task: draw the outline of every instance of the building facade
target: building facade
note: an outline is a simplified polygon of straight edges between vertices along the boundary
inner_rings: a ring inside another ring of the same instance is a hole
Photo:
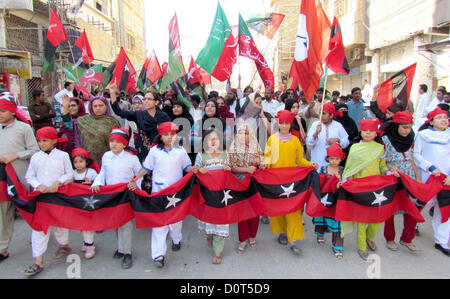
[[[417,104],[419,84],[427,84],[430,89],[434,91],[439,85],[450,87],[449,77],[450,71],[450,5],[448,1],[430,0],[417,1],[413,0],[394,1],[390,0],[322,0],[322,6],[331,21],[335,15],[340,22],[347,59],[350,67],[350,75],[335,74],[329,76],[327,83],[327,90],[338,90],[344,94],[348,94],[354,86],[362,87],[365,79],[373,87],[414,62],[418,62],[411,95],[411,99]],[[285,20],[280,27],[278,46],[278,54],[273,58],[276,62],[274,71],[279,87],[289,82],[288,76],[295,49],[295,38],[301,1],[273,0],[273,6],[277,12],[286,14]]]
[[[85,30],[95,59],[94,64],[102,63],[106,67],[115,60],[122,46],[138,71],[145,60],[144,17],[143,0],[40,0],[18,1],[14,0],[1,2],[2,8],[0,15],[0,50],[23,52],[27,53],[31,71],[29,76],[11,75],[17,84],[11,85],[15,90],[21,104],[25,106],[29,103],[32,90],[36,88],[43,88],[50,102],[54,93],[61,89],[65,80],[65,75],[57,68],[52,72],[41,75],[44,53],[44,48],[51,9],[56,9],[72,44],[84,29]],[[62,43],[58,48],[56,62],[66,66],[70,53],[70,48]],[[9,65],[14,60],[9,52],[0,54],[0,68],[4,59]]]

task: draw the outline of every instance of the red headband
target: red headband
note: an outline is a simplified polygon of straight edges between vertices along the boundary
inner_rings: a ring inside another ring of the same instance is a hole
[[[405,111],[401,111],[396,113],[392,116],[393,122],[399,124],[406,124],[413,123],[413,117],[412,113],[408,113]]]
[[[17,109],[17,105],[11,101],[4,99],[0,99],[0,109],[3,109],[11,112],[12,113],[16,114]]]
[[[66,142],[69,140],[65,138],[58,138],[58,134],[55,128],[48,126],[46,127],[44,127],[36,131],[36,140],[44,139],[57,140],[58,143],[65,142]]]
[[[330,157],[336,157],[342,159],[340,160],[344,160],[346,155],[345,154],[340,146],[335,142],[330,146],[327,149],[327,156]]]
[[[130,139],[128,131],[124,128],[114,128],[113,126],[109,139],[109,141],[114,140],[121,142],[126,147],[128,146],[129,140]]]
[[[161,123],[158,127],[158,132],[161,136],[167,133],[177,133],[178,129],[178,126],[175,124],[171,122],[163,122],[165,123]]]
[[[448,116],[448,112],[438,107],[438,108],[435,109],[428,114],[428,120],[425,122],[427,123],[431,122],[435,116],[439,115],[440,114],[444,114]]]
[[[336,111],[335,105],[331,102],[327,102],[329,103],[324,104],[323,109],[323,111],[328,113],[334,116],[333,117],[333,118],[337,118],[335,117],[338,116],[342,117],[343,115],[341,111]]]
[[[276,118],[278,118],[280,124],[281,123],[291,123],[294,121],[296,114],[286,110],[280,110],[275,117]]]
[[[372,120],[364,119],[360,121],[360,131],[364,131],[368,130],[377,131],[378,133],[378,129],[379,121],[377,120]]]

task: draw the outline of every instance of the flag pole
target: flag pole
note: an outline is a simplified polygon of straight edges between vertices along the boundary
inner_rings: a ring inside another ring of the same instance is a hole
[[[320,124],[322,120],[322,116],[324,104],[326,92],[326,88],[328,73],[328,69],[325,65],[325,77],[324,82],[323,93],[322,98],[320,111],[319,118],[319,122]]]
[[[72,48],[70,41],[70,39],[66,42],[68,42],[69,47],[72,57],[74,64],[75,62],[75,60]],[[78,71],[77,67],[75,67],[75,71],[77,79],[79,78]]]

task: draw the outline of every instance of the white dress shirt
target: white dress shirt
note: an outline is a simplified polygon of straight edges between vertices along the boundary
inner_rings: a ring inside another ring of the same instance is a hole
[[[272,99],[269,103],[267,100],[263,100],[262,103],[263,110],[269,113],[274,117],[277,113],[279,111],[284,109],[284,103],[281,103],[276,100]]]
[[[138,157],[128,152],[123,150],[122,152],[116,155],[111,150],[105,153],[102,158],[102,163],[101,170],[99,174],[94,181],[92,186],[107,185],[112,185],[122,183],[126,183],[130,182],[131,178],[137,175],[142,168],[140,163]],[[141,177],[136,183],[139,190],[142,181]]]
[[[184,148],[172,147],[168,152],[164,147],[161,149],[157,146],[152,147],[143,163],[143,168],[149,171],[153,171],[152,178],[152,192],[156,192],[168,187],[175,183],[183,177],[183,172],[191,165],[191,161],[187,153]]]
[[[326,125],[322,123],[322,129],[316,140],[313,136],[316,131],[316,129],[320,122],[318,121],[314,122],[308,132],[306,140],[306,144],[311,147],[311,162],[319,163],[319,169],[323,166],[329,165],[325,160],[327,154],[326,149],[330,146],[328,143],[328,139],[333,138],[340,138],[339,144],[342,149],[346,148],[349,144],[348,135],[343,126],[338,122],[333,120],[330,124]]]
[[[58,181],[62,184],[67,181],[71,181],[73,178],[73,170],[71,161],[68,153],[62,151],[55,148],[48,154],[42,151],[35,153],[31,158],[29,167],[25,176],[26,181],[35,189],[40,185],[50,187],[54,182]]]

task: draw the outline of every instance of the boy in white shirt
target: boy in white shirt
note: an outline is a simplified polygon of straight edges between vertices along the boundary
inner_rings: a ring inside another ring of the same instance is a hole
[[[42,193],[56,193],[60,185],[65,185],[72,181],[73,177],[73,171],[71,161],[68,153],[59,150],[55,148],[56,143],[67,141],[67,139],[57,138],[57,131],[52,127],[45,127],[40,129],[36,133],[36,139],[41,150],[32,156],[25,178],[28,184],[32,186],[34,190],[38,190]],[[32,276],[43,270],[43,256],[46,251],[49,239],[51,229],[53,228],[56,240],[59,244],[59,248],[53,257],[56,259],[60,258],[69,253],[71,249],[68,244],[69,230],[67,229],[55,227],[49,227],[47,233],[33,230],[31,235],[32,243],[32,255],[35,259],[34,264],[25,270],[25,275]]]
[[[192,169],[190,158],[184,148],[174,146],[176,135],[178,129],[177,125],[171,122],[160,123],[158,127],[157,145],[151,148],[149,153],[143,163],[143,167],[135,179],[130,180],[129,189],[133,191],[136,187],[135,181],[152,171],[152,193],[160,191],[175,183],[182,178],[184,172],[190,172]],[[165,257],[167,248],[166,243],[167,234],[169,233],[172,239],[172,250],[177,251],[181,249],[182,229],[182,220],[175,223],[160,227],[154,227],[152,230],[151,253],[155,265],[160,268],[164,267]]]
[[[105,153],[102,158],[102,162],[101,171],[92,184],[91,188],[94,193],[99,193],[101,185],[111,185],[121,183],[128,183],[132,178],[138,174],[141,169],[141,165],[137,156],[126,149],[128,145],[130,138],[128,131],[123,128],[114,128],[109,138],[109,145],[111,150]],[[116,258],[123,258],[121,267],[128,270],[132,265],[132,253],[131,255],[133,223],[131,219],[129,222],[118,228],[118,248],[113,257]],[[137,183],[141,185],[142,179],[140,179]]]

